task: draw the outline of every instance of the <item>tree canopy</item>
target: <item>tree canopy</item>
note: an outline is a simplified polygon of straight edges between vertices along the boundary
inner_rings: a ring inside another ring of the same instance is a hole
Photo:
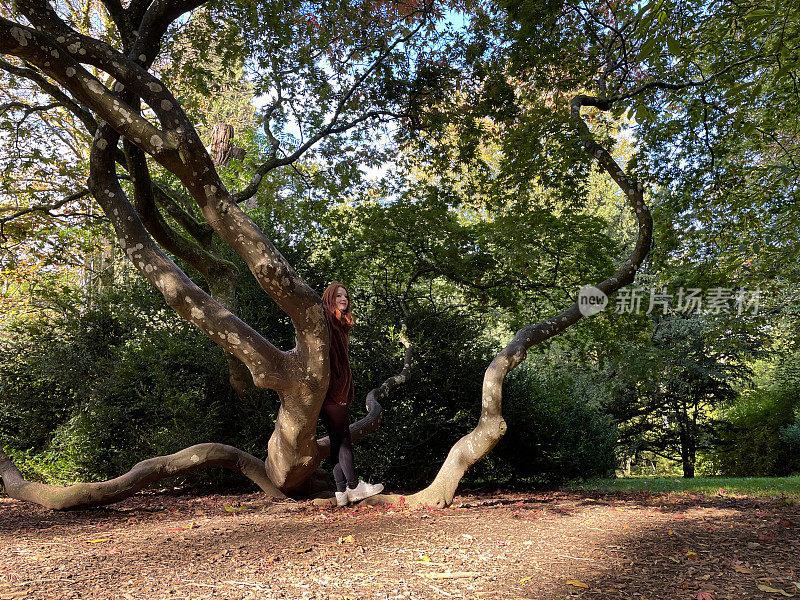
[[[346,276],[367,283],[364,303],[413,338],[444,313],[485,322],[485,340],[496,352],[483,374],[479,423],[452,447],[433,483],[411,498],[420,504],[447,505],[464,473],[491,450],[507,430],[501,407],[503,382],[532,349],[582,321],[576,290],[589,283],[607,296],[631,283],[642,268],[650,281],[686,285],[797,285],[790,232],[796,218],[795,137],[796,7],[719,1],[434,3],[141,1],[88,3],[24,0],[0,5],[1,137],[3,268],[15,278],[30,264],[66,282],[74,271],[100,269],[99,285],[113,285],[115,255],[120,255],[162,295],[168,307],[224,351],[231,388],[241,403],[256,389],[274,390],[280,402],[265,462],[230,445],[206,444],[141,463],[120,479],[63,489],[28,483],[3,453],[0,472],[8,492],[52,507],[110,502],[159,477],[218,463],[243,473],[272,495],[310,491],[327,442],[316,439],[316,421],[328,381],[328,335],[317,291],[329,278]],[[653,330],[679,332],[650,339],[654,358],[673,367],[655,371],[661,385],[646,392],[652,403],[691,397],[697,411],[707,397],[723,403],[733,389],[713,371],[726,368],[699,325],[686,334],[679,318],[656,323]],[[408,352],[394,366],[404,371],[368,393],[369,414],[353,427],[359,435],[377,424],[380,398],[408,376]],[[252,293],[242,281],[250,275],[274,305],[267,322],[247,305]],[[607,343],[614,316],[583,328]],[[658,249],[647,264],[654,229],[647,203],[653,201]],[[686,425],[687,408],[671,412]]]

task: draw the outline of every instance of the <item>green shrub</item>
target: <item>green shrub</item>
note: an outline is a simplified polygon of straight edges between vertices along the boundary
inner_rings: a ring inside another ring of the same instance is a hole
[[[789,446],[790,452],[794,457],[800,454],[800,409],[798,409],[793,423],[781,429],[780,434],[781,440]]]
[[[742,397],[727,415],[727,424],[722,430],[719,443],[711,458],[717,473],[727,476],[785,476],[800,470],[800,456],[797,445],[793,443],[795,416],[800,400],[795,390],[756,390]]]
[[[272,393],[256,392],[244,403],[237,399],[227,383],[227,365],[220,350],[165,306],[161,297],[151,292],[142,281],[98,296],[87,311],[54,313],[42,320],[18,324],[3,345],[0,361],[0,444],[9,448],[22,470],[40,480],[54,482],[102,480],[119,475],[144,458],[172,453],[192,444],[211,441],[224,442],[263,456],[271,427],[275,404]],[[208,474],[188,475],[187,482],[208,478]]]
[[[524,480],[550,485],[569,480],[606,476],[614,471],[615,459],[616,428],[610,418],[601,412],[596,405],[585,398],[582,387],[570,377],[556,374],[538,375],[524,364],[510,377],[504,389],[504,417],[508,425],[508,430],[484,465],[476,466],[488,478],[512,481]]]

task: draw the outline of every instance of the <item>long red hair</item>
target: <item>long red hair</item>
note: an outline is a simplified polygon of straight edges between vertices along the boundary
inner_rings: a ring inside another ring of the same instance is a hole
[[[354,319],[352,315],[350,300],[350,295],[347,287],[338,281],[333,281],[325,290],[322,296],[322,302],[325,310],[330,321],[341,327],[347,334],[354,324]],[[348,308],[342,311],[336,307],[336,293],[340,287],[344,289],[348,299]]]
[[[337,404],[343,406],[349,406],[353,399],[354,393],[353,379],[350,365],[348,348],[349,346],[348,333],[354,323],[349,301],[350,297],[346,287],[339,282],[334,281],[327,288],[323,294],[322,299],[324,310],[330,333],[330,380],[324,404]],[[343,312],[336,307],[336,295],[339,288],[344,289],[348,299],[348,307]]]

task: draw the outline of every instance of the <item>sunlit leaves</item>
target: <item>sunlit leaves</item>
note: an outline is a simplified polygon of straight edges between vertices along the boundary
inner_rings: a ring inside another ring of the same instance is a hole
[[[722,3],[705,24],[709,40],[718,39],[720,43],[703,45],[703,59],[696,62],[707,73],[738,60],[743,64],[693,92],[663,97],[663,112],[641,121],[640,130],[649,154],[647,161],[654,176],[663,184],[657,196],[673,214],[672,223],[684,243],[681,264],[689,257],[706,272],[720,271],[733,281],[765,285],[776,277],[796,279],[793,238],[796,227],[797,170],[795,166],[798,155],[796,128],[798,101],[793,82],[797,69],[797,58],[783,60],[791,55],[782,24],[796,23],[796,9],[785,3],[766,5],[754,2],[735,6]]]

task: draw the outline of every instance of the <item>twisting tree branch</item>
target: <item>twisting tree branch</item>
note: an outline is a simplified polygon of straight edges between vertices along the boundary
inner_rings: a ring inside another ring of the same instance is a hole
[[[181,475],[203,467],[218,466],[240,473],[258,485],[260,489],[273,498],[286,498],[267,478],[263,461],[234,447],[222,444],[206,443],[189,447],[174,454],[149,459],[138,463],[127,473],[112,480],[95,483],[84,483],[61,487],[26,481],[4,452],[0,448],[0,478],[7,494],[14,498],[36,503],[50,509],[61,510],[88,507],[117,502],[131,496],[151,483],[163,478]]]
[[[434,480],[428,488],[408,497],[409,504],[443,507],[451,503],[459,482],[468,469],[490,451],[505,433],[507,427],[501,413],[502,389],[505,378],[525,357],[528,349],[556,335],[580,320],[583,316],[577,302],[568,309],[535,325],[521,328],[511,341],[495,358],[486,370],[483,383],[481,415],[477,426],[453,446]],[[608,151],[596,142],[580,112],[584,106],[604,106],[609,109],[607,101],[584,95],[577,95],[571,102],[570,118],[585,149],[615,181],[627,198],[638,222],[638,235],[636,244],[629,258],[614,275],[596,285],[604,294],[610,294],[633,281],[636,272],[648,253],[651,245],[653,222],[643,198],[643,185],[627,176]]]

